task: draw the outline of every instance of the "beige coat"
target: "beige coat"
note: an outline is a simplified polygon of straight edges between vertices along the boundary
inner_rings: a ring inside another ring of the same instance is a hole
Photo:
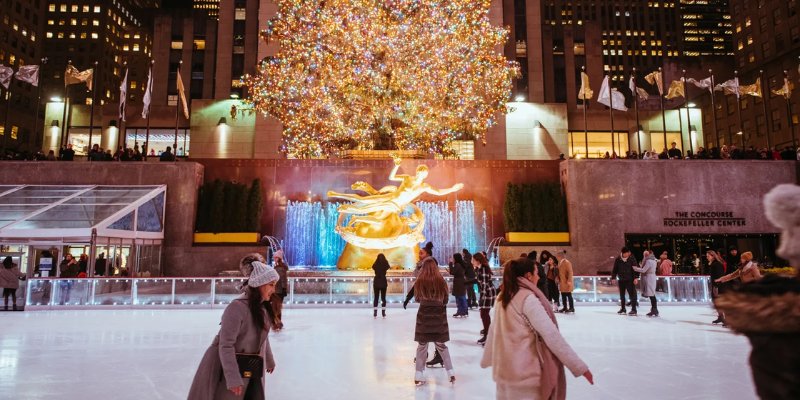
[[[484,353],[480,364],[482,368],[493,367],[493,378],[497,385],[497,399],[521,400],[540,399],[540,388],[542,377],[542,370],[532,328],[538,333],[551,353],[577,377],[588,371],[588,367],[566,342],[540,300],[530,291],[521,289],[514,297],[508,307],[503,307],[499,299],[494,308],[495,314],[490,327]],[[555,398],[563,398],[566,393],[562,392]],[[517,306],[520,312],[514,311]]]
[[[571,262],[565,258],[558,263],[559,277],[559,290],[562,292],[572,292],[574,289],[573,270]]]
[[[752,282],[758,280],[762,278],[760,271],[756,264],[752,262],[749,262],[743,267],[733,272],[718,279],[719,282],[726,282],[737,278],[741,278],[742,283],[747,283]]]

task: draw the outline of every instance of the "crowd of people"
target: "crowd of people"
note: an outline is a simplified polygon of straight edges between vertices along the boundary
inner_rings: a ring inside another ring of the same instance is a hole
[[[640,159],[647,160],[670,159],[689,159],[712,160],[800,160],[800,148],[795,148],[792,146],[786,146],[781,149],[777,147],[767,148],[757,148],[754,146],[740,148],[735,145],[724,145],[719,148],[715,147],[708,149],[700,146],[696,152],[688,149],[685,154],[681,149],[677,148],[677,142],[672,142],[669,149],[665,148],[660,152],[656,151],[655,149],[642,151],[641,154],[634,150],[626,151],[624,155],[619,155],[615,152],[606,152],[603,159]]]
[[[116,151],[112,152],[112,149],[102,149],[99,144],[94,144],[85,158],[89,161],[118,161],[122,162],[135,161],[145,161],[149,158],[157,158],[161,161],[176,161],[176,158],[183,156],[183,148],[177,149],[177,155],[173,150],[173,146],[168,146],[162,151],[157,151],[151,148],[148,155],[146,145],[140,146],[137,141],[133,147],[123,146],[119,146]],[[74,161],[76,158],[76,153],[71,143],[63,146],[59,149],[58,154],[53,150],[49,150],[47,154],[41,151],[33,153],[27,152],[21,152],[13,154],[7,154],[4,159],[18,161]]]

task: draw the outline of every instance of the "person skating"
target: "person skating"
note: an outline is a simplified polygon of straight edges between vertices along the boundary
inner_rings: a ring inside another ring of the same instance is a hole
[[[475,290],[477,284],[476,275],[476,271],[473,266],[472,260],[474,256],[466,249],[462,249],[462,256],[464,261],[466,282],[467,295],[468,307],[471,309],[479,307]]]
[[[432,257],[433,246],[432,242],[427,242],[425,246],[419,249],[419,253],[418,254],[419,260],[416,265],[413,273],[415,277],[418,275],[424,262],[429,258],[433,259],[438,266],[438,262]],[[413,283],[411,288],[407,294],[405,299],[403,303],[403,308],[406,309],[408,304],[414,296],[414,288]]]
[[[273,255],[273,266],[278,273],[280,277],[275,291],[270,299],[270,303],[273,308],[276,320],[274,330],[279,331],[283,329],[284,325],[282,321],[282,314],[283,302],[288,293],[288,266],[284,260],[284,254],[283,250],[277,250]]]
[[[477,280],[480,292],[480,312],[483,328],[480,333],[482,337],[478,340],[478,344],[484,345],[487,339],[487,336],[491,323],[490,311],[494,304],[497,292],[493,282],[493,274],[488,261],[483,254],[478,253],[473,256],[472,263],[477,272]]]
[[[545,269],[546,273],[547,289],[548,287],[547,296],[553,305],[554,303],[556,311],[560,305],[560,293],[558,289],[558,271],[556,259],[551,253],[544,249],[541,254],[539,262]]]
[[[716,299],[717,297],[725,292],[725,286],[716,281],[724,275],[724,264],[720,255],[716,252],[709,249],[706,253],[706,258],[709,264],[710,270],[710,278],[712,289],[712,299]],[[712,323],[713,324],[721,323],[726,326],[725,315],[721,309],[717,308],[718,316]]]
[[[562,400],[566,398],[566,380],[564,365],[568,368],[575,377],[583,376],[592,385],[593,377],[588,367],[573,350],[560,334],[555,316],[548,300],[536,287],[539,276],[533,269],[533,264],[522,259],[507,261],[503,268],[503,285],[495,307],[495,321],[491,326],[480,366],[484,368],[493,367],[492,376],[496,384],[496,398],[504,400]]]
[[[463,259],[460,253],[455,253],[451,258],[448,271],[453,278],[452,293],[455,298],[457,306],[457,312],[452,316],[457,318],[468,316],[468,306],[466,294],[466,286],[465,267]]]
[[[549,297],[548,290],[548,286],[546,276],[546,267],[538,262],[538,255],[536,251],[531,251],[533,252],[528,253],[526,257],[533,262],[540,279],[537,284],[537,287],[545,296],[547,299]]]
[[[573,270],[571,262],[566,259],[566,251],[562,249],[556,252],[556,257],[558,261],[559,279],[559,288],[561,292],[563,307],[559,312],[564,313],[575,313],[574,302],[572,293],[574,289]]]
[[[635,286],[635,280],[639,277],[639,273],[632,268],[638,264],[635,258],[631,253],[630,248],[624,247],[620,250],[620,256],[615,259],[614,265],[611,276],[612,284],[615,279],[618,285],[621,307],[617,314],[626,315],[626,299],[625,297],[626,291],[631,301],[631,305],[632,309],[629,315],[633,316],[637,315],[637,307],[638,303]]]
[[[188,396],[189,400],[249,399],[264,400],[264,371],[271,374],[275,368],[275,362],[268,338],[269,330],[276,322],[274,311],[269,302],[280,276],[275,269],[259,261],[253,261],[252,271],[246,284],[244,293],[228,305],[223,313],[220,330],[203,356],[193,380]],[[240,369],[239,360],[252,359],[249,355],[258,355],[262,360],[254,360],[258,365],[248,372],[251,376],[246,376]]]
[[[726,275],[715,280],[716,283],[725,283],[736,279],[740,279],[742,283],[748,283],[756,281],[762,278],[762,276],[758,267],[752,260],[753,256],[751,252],[746,252],[741,254],[741,266],[734,271],[729,273]]]
[[[642,266],[634,266],[633,270],[641,274],[640,283],[640,289],[643,297],[648,297],[651,303],[651,309],[647,316],[650,317],[658,317],[659,313],[657,307],[657,301],[655,296],[655,292],[657,280],[656,270],[657,268],[657,262],[654,254],[650,251],[645,251],[644,253]]]
[[[25,274],[21,273],[19,269],[10,256],[8,256],[3,259],[2,266],[0,269],[0,285],[3,289],[4,306],[4,310],[8,311],[9,296],[12,299],[13,311],[17,311],[17,298],[16,293],[19,286],[19,280],[24,278]]]
[[[388,261],[383,253],[379,253],[372,267],[375,274],[373,282],[373,317],[377,318],[379,298],[381,301],[382,318],[386,318],[386,295],[388,284],[386,276],[387,272],[390,268]]]
[[[435,357],[433,361],[437,361],[443,365],[447,372],[452,384],[456,379],[449,351],[445,343],[449,341],[449,331],[446,306],[449,297],[446,283],[439,271],[437,263],[431,259],[426,259],[423,264],[415,283],[415,298],[420,305],[417,314],[414,339],[418,344],[415,361],[415,373],[414,382],[416,386],[424,383],[424,371],[428,352],[429,343],[433,342],[439,354],[440,361]]]

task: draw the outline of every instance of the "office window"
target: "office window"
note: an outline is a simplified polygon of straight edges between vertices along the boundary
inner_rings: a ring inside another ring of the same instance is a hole
[[[181,41],[175,40],[171,42],[171,49],[176,50],[181,50],[183,47],[183,42]]]
[[[62,39],[64,38],[64,34],[63,32],[58,32],[57,37],[57,38]]]
[[[70,25],[75,26],[77,26],[77,19],[74,19],[74,18],[70,20]]]
[[[139,44],[133,44],[133,51],[139,52],[140,48]]]
[[[79,6],[77,5],[72,5],[71,8],[71,12],[75,13],[78,12],[79,8]]]
[[[51,12],[55,12],[56,10],[56,5],[54,4],[49,4],[48,10]]]
[[[48,20],[47,22],[47,25],[55,25],[55,21],[51,19],[52,20]]]
[[[46,38],[53,38],[53,32],[46,32]]]
[[[98,33],[94,32],[92,33],[91,34],[91,38],[94,39],[98,39],[99,35],[98,37]]]
[[[67,5],[65,4],[61,4],[60,7],[60,12],[67,12]]]
[[[88,5],[84,5],[82,9],[82,11],[86,13],[90,12],[90,6]]]

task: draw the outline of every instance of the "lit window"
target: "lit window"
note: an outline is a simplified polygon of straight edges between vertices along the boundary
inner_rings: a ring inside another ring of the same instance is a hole
[[[30,37],[31,41],[36,41],[36,37],[35,33],[31,33]]]
[[[63,39],[64,37],[64,33],[62,32],[58,32],[57,36],[59,39]]]
[[[66,12],[67,10],[67,5],[65,4],[61,4],[60,7],[60,11],[62,12]]]
[[[8,61],[8,63],[13,66],[16,60],[16,56],[13,54],[9,54]]]
[[[91,34],[91,38],[94,39],[98,39],[99,37],[98,33],[94,32],[92,33]]]
[[[139,44],[134,44],[133,47],[133,51],[138,52],[140,48]]]
[[[246,18],[245,12],[245,8],[236,8],[235,11],[235,20],[245,20]]]
[[[58,25],[60,26],[64,26],[65,24],[65,20],[61,19],[63,20],[59,20]]]
[[[129,51],[129,45],[125,44],[123,47],[123,51]]]
[[[11,139],[17,139],[18,137],[18,126],[12,126],[11,133]]]
[[[76,37],[75,33],[70,33],[69,38],[71,39],[75,39]]]
[[[140,39],[140,34],[134,34],[133,38],[136,39]]]
[[[19,26],[17,22],[14,22],[12,26],[15,31],[18,31],[19,30]]]
[[[135,89],[139,86],[138,85],[137,81],[131,81],[130,83],[130,87],[131,89]]]
[[[193,42],[193,49],[196,50],[205,50],[205,47],[206,43],[204,39],[195,39]]]
[[[82,9],[82,11],[87,13],[90,12],[90,6],[88,5],[84,5]]]
[[[88,20],[84,18],[84,19],[81,20],[81,25],[84,26],[88,26]]]
[[[70,20],[70,25],[75,26],[77,25],[77,19],[74,19],[74,18]]]
[[[100,25],[100,21],[95,19],[92,24],[94,26],[98,26]]]
[[[745,21],[745,27],[747,27],[751,26],[751,18],[749,17],[747,17]]]
[[[50,4],[48,8],[49,11],[51,12],[55,12],[56,10],[56,5],[54,4]]]
[[[75,13],[78,12],[79,8],[79,6],[77,5],[72,5],[71,8],[71,12]]]
[[[94,13],[100,13],[101,11],[101,7],[99,6],[94,6]]]
[[[176,50],[180,50],[183,48],[183,44],[182,41],[172,41],[171,44],[171,49]]]
[[[48,20],[47,23],[49,25],[55,25],[55,21],[53,20]]]

